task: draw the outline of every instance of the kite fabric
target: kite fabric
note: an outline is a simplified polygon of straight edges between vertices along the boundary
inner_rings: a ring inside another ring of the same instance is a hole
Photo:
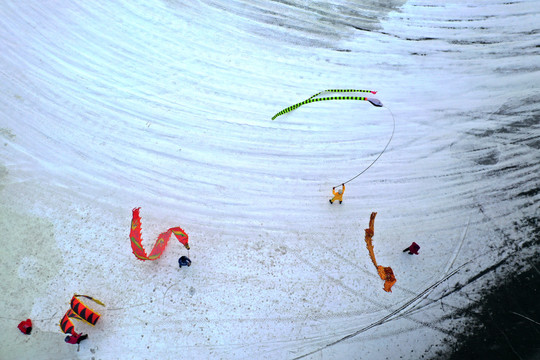
[[[365,230],[365,240],[369,255],[381,279],[385,281],[384,287],[383,289],[387,292],[392,292],[391,290],[392,286],[396,283],[396,279],[394,275],[393,270],[389,267],[384,267],[377,264],[374,253],[374,249],[372,241],[372,237],[374,236],[374,222],[377,212],[372,212],[370,217],[369,228]]]
[[[94,311],[82,302],[79,298],[82,297],[89,299],[100,305],[105,306],[105,304],[98,300],[89,296],[85,295],[74,294],[71,300],[70,308],[63,317],[60,322],[60,327],[63,332],[67,334],[75,334],[74,329],[74,325],[71,319],[83,321],[93,326],[95,325],[101,316],[100,314]]]
[[[143,261],[148,260],[156,260],[162,255],[172,234],[174,234],[180,243],[184,245],[186,249],[190,249],[188,242],[188,235],[179,227],[174,227],[159,235],[155,243],[149,256],[146,253],[142,245],[141,224],[141,218],[139,214],[140,208],[134,208],[132,211],[133,213],[131,225],[130,237],[132,249],[134,254],[138,259]]]
[[[353,100],[366,101],[370,102],[374,106],[379,107],[383,106],[382,102],[378,99],[365,97],[355,96],[336,96],[317,98],[320,94],[327,92],[335,93],[350,92],[359,92],[376,94],[376,91],[368,90],[344,89],[329,89],[320,92],[301,102],[293,105],[282,110],[273,116],[271,120],[275,120],[279,116],[292,111],[303,105],[314,102],[324,101],[331,100]]]

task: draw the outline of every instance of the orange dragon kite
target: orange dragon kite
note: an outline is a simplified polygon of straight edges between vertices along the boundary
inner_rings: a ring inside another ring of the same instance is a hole
[[[384,287],[383,289],[387,292],[392,292],[391,290],[392,286],[396,283],[396,279],[392,270],[391,267],[384,267],[377,264],[374,253],[372,241],[372,237],[374,236],[374,222],[377,212],[372,212],[370,217],[369,228],[365,230],[365,238],[366,246],[368,250],[370,257],[381,279],[385,281]]]

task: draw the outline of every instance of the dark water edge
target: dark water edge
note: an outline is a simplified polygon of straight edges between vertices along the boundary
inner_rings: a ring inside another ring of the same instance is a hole
[[[450,353],[438,353],[434,359],[448,359],[452,360],[473,359],[514,359],[535,360],[540,359],[540,258],[538,249],[540,242],[540,229],[536,218],[529,245],[536,248],[534,255],[518,261],[528,265],[524,271],[511,271],[509,275],[492,287],[482,292],[482,300],[461,311],[459,315],[463,315],[472,319],[467,325],[454,329],[456,333],[455,338],[446,340],[451,349]]]

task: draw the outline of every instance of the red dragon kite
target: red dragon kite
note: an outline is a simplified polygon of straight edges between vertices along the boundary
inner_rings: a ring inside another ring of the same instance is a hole
[[[159,235],[155,243],[149,256],[146,253],[142,245],[141,224],[141,218],[139,214],[140,208],[135,208],[132,210],[133,214],[131,225],[130,237],[132,249],[134,254],[138,259],[143,261],[148,260],[156,260],[162,255],[172,234],[174,234],[180,243],[184,245],[186,249],[190,249],[188,242],[188,236],[181,227],[174,227]]]

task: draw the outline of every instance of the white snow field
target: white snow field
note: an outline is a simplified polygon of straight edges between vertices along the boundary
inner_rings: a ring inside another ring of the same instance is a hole
[[[0,5],[0,359],[411,359],[448,357],[454,337],[469,320],[458,311],[471,306],[481,307],[480,292],[504,276],[531,267],[527,259],[540,251],[530,240],[539,216],[540,128],[539,6],[537,1],[391,1],[135,0],[55,1],[5,0]],[[178,225],[190,235],[192,267],[179,269],[177,259],[189,253],[173,238],[159,260],[141,262],[132,254],[129,235],[132,208],[141,207],[143,243],[148,253],[159,233]],[[107,305],[87,304],[103,315],[95,327],[75,321],[75,330],[90,335],[80,346],[66,344],[58,324],[74,293],[93,296]],[[307,104],[272,121],[272,115],[325,89],[373,89],[385,107],[377,108],[364,101],[327,101]],[[364,235],[372,211],[376,211],[374,246],[379,264],[392,267],[397,279],[392,293],[386,293],[365,248]],[[331,189],[364,170],[383,149],[393,130],[392,113],[395,117],[395,134],[386,151],[368,171],[346,185],[343,204],[329,204]],[[31,336],[21,334],[16,325],[28,317],[35,323]],[[419,257],[401,252],[414,241],[421,246]]]

